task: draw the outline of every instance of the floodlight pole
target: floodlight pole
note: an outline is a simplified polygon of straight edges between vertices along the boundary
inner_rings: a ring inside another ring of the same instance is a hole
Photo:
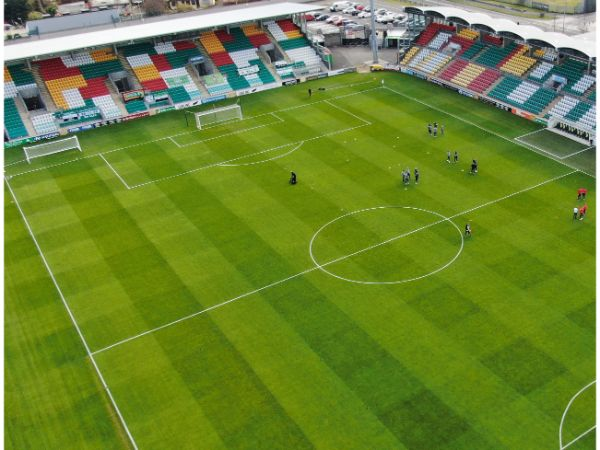
[[[371,18],[371,39],[372,43],[373,63],[376,64],[378,63],[378,52],[377,37],[375,25],[376,24],[375,19],[375,9],[374,0],[370,0]]]

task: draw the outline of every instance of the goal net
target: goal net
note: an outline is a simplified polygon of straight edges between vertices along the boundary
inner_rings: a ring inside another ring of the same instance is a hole
[[[200,129],[204,128],[208,126],[222,122],[234,120],[241,120],[243,117],[241,106],[239,104],[236,104],[194,113],[197,128]]]
[[[24,152],[28,163],[30,163],[32,159],[57,153],[73,149],[77,149],[82,152],[77,136],[73,136],[68,138],[46,143],[39,144],[27,147],[23,147]]]

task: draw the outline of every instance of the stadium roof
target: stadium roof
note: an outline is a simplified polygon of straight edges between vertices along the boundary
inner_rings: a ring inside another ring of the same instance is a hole
[[[248,22],[285,16],[323,9],[323,7],[315,5],[286,2],[232,10],[228,10],[209,14],[193,15],[166,20],[124,27],[85,32],[60,37],[26,41],[4,47],[4,61],[13,61],[45,56],[83,49],[109,45],[115,43],[125,43],[136,40],[179,33],[224,26],[244,22]]]
[[[408,13],[417,13],[436,16],[452,21],[475,27],[487,29],[497,34],[512,35],[516,38],[531,42],[535,41],[547,47],[552,47],[558,50],[574,50],[581,53],[590,58],[596,58],[596,47],[595,42],[587,39],[580,39],[566,35],[562,33],[547,32],[537,27],[528,25],[521,25],[506,19],[497,19],[482,13],[472,13],[457,8],[447,7],[418,7],[413,6],[405,8]]]

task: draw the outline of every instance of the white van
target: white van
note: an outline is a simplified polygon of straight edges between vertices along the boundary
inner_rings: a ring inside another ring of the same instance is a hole
[[[333,3],[330,8],[331,13],[332,12],[341,11],[353,5],[350,1],[339,1],[334,3]]]

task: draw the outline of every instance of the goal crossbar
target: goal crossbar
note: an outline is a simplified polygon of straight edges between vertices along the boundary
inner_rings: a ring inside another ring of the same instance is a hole
[[[72,136],[67,138],[55,141],[24,147],[23,148],[27,162],[30,163],[32,159],[57,153],[73,149],[77,149],[82,152],[77,136]]]
[[[197,128],[201,129],[206,126],[232,120],[241,120],[243,117],[241,106],[238,104],[230,105],[194,113]]]

